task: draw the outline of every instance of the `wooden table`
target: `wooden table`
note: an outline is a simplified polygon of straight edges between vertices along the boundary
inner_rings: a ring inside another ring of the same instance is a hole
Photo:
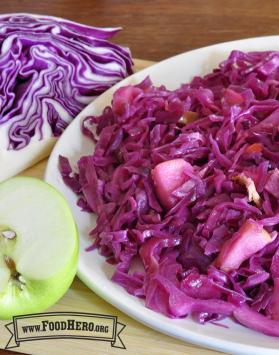
[[[136,1],[100,0],[84,0],[80,1],[70,0],[41,1],[31,0],[10,0],[0,2],[0,13],[27,12],[55,15],[96,26],[121,26],[125,29],[116,37],[114,41],[130,47],[134,58],[142,58],[157,61],[184,51],[219,42],[242,38],[265,35],[278,34],[279,1],[275,0],[263,2],[259,0],[236,0],[232,1],[222,0],[178,0],[170,2],[169,0]],[[217,352],[201,348],[163,335],[146,327],[122,313],[98,297],[76,278],[68,292],[50,311],[72,311],[111,314],[118,316],[120,322],[127,324],[122,337],[127,349],[127,353],[146,354],[217,354]],[[107,354],[126,353],[122,350],[111,348],[109,343],[92,341],[62,340],[49,340],[22,344],[18,351],[35,354]],[[24,173],[42,178],[46,162],[44,161]],[[4,322],[0,322],[0,348],[5,347],[8,337]],[[136,61],[137,69],[151,64],[144,61]]]
[[[139,58],[158,61],[179,53],[192,49],[219,42],[249,37],[278,34],[279,1],[275,0],[264,1],[260,0],[188,0],[137,0],[48,0],[41,1],[37,0],[1,0],[0,5],[0,13],[25,12],[54,15],[97,26],[121,26],[124,30],[116,37],[115,42],[130,46],[134,58]]]

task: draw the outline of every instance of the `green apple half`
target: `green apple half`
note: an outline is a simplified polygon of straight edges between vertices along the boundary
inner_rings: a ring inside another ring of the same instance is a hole
[[[9,319],[16,315],[20,315],[41,312],[55,303],[67,290],[70,286],[76,273],[78,256],[78,232],[71,211],[64,197],[51,186],[38,179],[26,177],[16,177],[0,183],[0,319]]]

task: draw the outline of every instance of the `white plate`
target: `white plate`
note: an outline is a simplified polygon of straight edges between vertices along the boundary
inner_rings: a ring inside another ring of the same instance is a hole
[[[81,243],[78,276],[84,283],[102,298],[137,320],[159,331],[189,342],[226,352],[241,354],[262,354],[267,352],[271,354],[278,354],[279,339],[263,335],[246,328],[228,319],[222,322],[230,327],[224,328],[210,324],[202,325],[196,323],[189,318],[173,320],[147,309],[142,301],[130,295],[122,288],[114,283],[110,279],[113,269],[97,251],[87,253],[84,249],[90,245],[88,234],[95,224],[95,217],[81,211],[76,205],[76,196],[64,184],[58,170],[58,157],[60,153],[69,158],[73,165],[83,155],[90,154],[94,148],[91,142],[81,134],[80,126],[83,119],[89,115],[97,115],[101,113],[104,107],[110,104],[113,92],[120,86],[138,83],[148,75],[156,85],[164,84],[171,89],[179,87],[181,83],[189,81],[194,75],[207,73],[221,61],[226,58],[231,50],[236,49],[247,51],[256,50],[279,50],[279,36],[272,36],[241,40],[219,44],[187,52],[171,58],[145,69],[124,80],[106,92],[84,109],[70,125],[56,144],[49,160],[45,176],[45,180],[53,185],[64,194],[71,206],[78,225]]]

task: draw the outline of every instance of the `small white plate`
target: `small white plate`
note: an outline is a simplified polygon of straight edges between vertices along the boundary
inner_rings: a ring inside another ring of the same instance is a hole
[[[142,301],[130,295],[122,288],[110,280],[113,269],[97,251],[88,252],[84,249],[91,244],[87,233],[96,225],[94,216],[81,211],[76,205],[76,196],[62,181],[58,168],[58,154],[68,157],[73,167],[81,156],[91,154],[94,149],[93,143],[83,136],[80,128],[82,120],[87,116],[101,114],[104,107],[110,104],[113,92],[120,86],[138,83],[148,75],[156,85],[164,84],[170,89],[174,89],[187,82],[195,75],[202,75],[209,72],[228,56],[231,50],[236,49],[247,51],[279,50],[279,36],[272,36],[240,40],[219,44],[187,52],[171,58],[147,68],[127,78],[103,94],[81,112],[65,131],[55,146],[49,160],[45,176],[45,180],[54,186],[64,194],[70,205],[76,219],[80,235],[80,254],[78,275],[81,280],[98,295],[116,307],[144,324],[164,333],[192,343],[230,353],[245,354],[278,354],[279,344],[279,339],[266,336],[246,328],[229,319],[222,321],[230,328],[224,328],[210,324],[202,325],[196,323],[189,317],[182,319],[173,320],[147,309]]]

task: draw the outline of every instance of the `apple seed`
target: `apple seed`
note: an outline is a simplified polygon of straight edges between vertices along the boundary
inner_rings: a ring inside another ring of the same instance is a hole
[[[14,231],[8,230],[3,231],[1,232],[1,236],[7,239],[12,240],[16,238],[16,233]]]
[[[11,277],[17,287],[21,290],[23,290],[25,285],[26,285],[25,279],[23,278],[21,274],[19,274],[16,270],[16,266],[14,261],[11,257],[7,256],[4,256],[4,260],[7,266],[10,270],[11,272]]]
[[[16,272],[16,266],[14,260],[8,256],[4,256],[4,259],[7,266],[10,270],[12,273]]]

